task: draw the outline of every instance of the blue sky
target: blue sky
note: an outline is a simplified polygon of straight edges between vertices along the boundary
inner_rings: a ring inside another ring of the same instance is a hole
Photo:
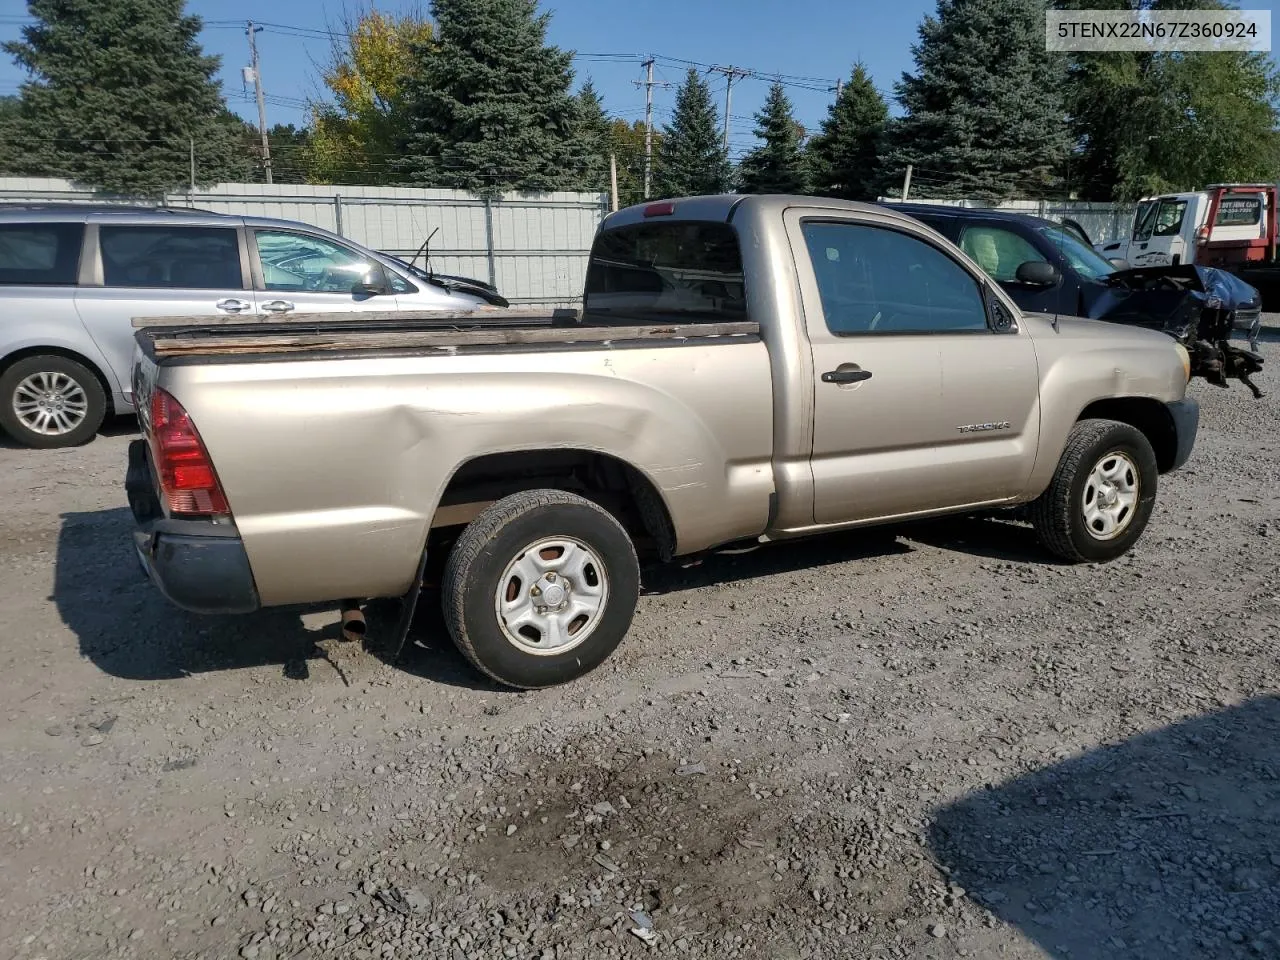
[[[655,78],[678,84],[685,70],[677,60],[745,67],[761,75],[734,83],[731,117],[731,152],[737,156],[751,146],[752,114],[759,108],[772,74],[795,78],[787,88],[801,122],[812,129],[823,118],[836,78],[847,77],[855,59],[864,61],[882,92],[888,95],[903,70],[911,69],[910,47],[922,16],[936,9],[934,0],[699,0],[544,0],[543,9],[551,13],[548,42],[579,53],[577,80],[592,76],[611,113],[642,120],[645,95],[631,82],[643,76],[637,59],[649,54],[665,58]],[[259,36],[263,78],[268,97],[268,122],[300,123],[306,118],[305,100],[321,95],[317,67],[328,59],[330,40],[324,35],[342,22],[344,12],[367,6],[368,0],[280,0],[265,6],[243,0],[188,0],[188,8],[207,21],[202,40],[206,51],[222,56],[224,92],[232,109],[256,121],[256,108],[243,91],[240,70],[249,60],[242,21],[252,17],[270,24]],[[24,0],[0,0],[0,39],[16,39],[28,12]],[[6,56],[0,59],[0,93],[15,93],[23,74]],[[673,89],[655,89],[655,124],[667,119],[673,99]],[[389,11],[426,8],[416,0],[378,0],[377,7]],[[1245,8],[1274,10],[1277,0],[1246,0]],[[713,85],[723,109],[724,78],[713,75]]]

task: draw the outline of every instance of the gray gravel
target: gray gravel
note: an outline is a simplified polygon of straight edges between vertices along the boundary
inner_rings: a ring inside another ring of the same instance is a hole
[[[1197,385],[1204,409],[1201,440],[1189,467],[1163,481],[1153,524],[1132,556],[1105,567],[1059,567],[1039,551],[1025,526],[967,518],[797,544],[652,573],[632,634],[614,659],[580,683],[544,692],[511,694],[477,679],[426,615],[402,668],[339,639],[337,611],[278,611],[251,618],[201,619],[177,613],[141,580],[131,553],[122,484],[128,424],[76,451],[0,450],[0,596],[7,610],[0,675],[0,956],[402,958],[572,960],[656,955],[698,958],[1217,958],[1280,957],[1280,438],[1280,400]]]

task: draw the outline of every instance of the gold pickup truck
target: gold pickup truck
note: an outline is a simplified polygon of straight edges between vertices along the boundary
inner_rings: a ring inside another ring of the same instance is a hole
[[[138,320],[134,380],[145,438],[132,444],[127,482],[138,555],[153,581],[176,605],[199,612],[250,612],[261,607],[385,597],[404,598],[406,626],[426,577],[438,582],[451,636],[476,667],[504,684],[531,689],[572,680],[604,661],[628,632],[640,588],[641,562],[912,518],[1024,505],[1046,549],[1071,562],[1099,562],[1119,557],[1138,540],[1153,510],[1159,476],[1188,460],[1198,427],[1198,406],[1186,396],[1189,355],[1172,337],[1149,330],[1065,317],[1026,315],[957,247],[913,218],[883,207],[815,198],[718,196],[677,199],[624,209],[606,218],[593,245],[581,312],[477,310],[457,314],[296,316],[280,322],[194,317]]]

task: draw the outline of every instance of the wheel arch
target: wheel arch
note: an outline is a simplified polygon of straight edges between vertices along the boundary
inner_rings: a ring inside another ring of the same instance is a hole
[[[91,358],[73,349],[55,345],[28,345],[14,350],[0,357],[0,376],[11,367],[22,360],[39,356],[55,356],[75,362],[83,366],[91,372],[103,390],[108,412],[116,412],[114,400],[116,390],[98,363]]]
[[[1143,434],[1151,445],[1156,457],[1157,467],[1162,474],[1172,469],[1177,456],[1177,432],[1173,417],[1164,403],[1149,397],[1117,397],[1096,400],[1087,405],[1077,417],[1077,422],[1090,419],[1106,419],[1128,424]]]
[[[676,533],[669,504],[652,478],[633,465],[611,454],[581,448],[547,448],[483,454],[459,463],[447,481],[431,522],[433,532],[463,526],[491,503],[514,493],[541,488],[562,490],[582,495],[613,514],[632,538],[638,552],[651,553],[668,561],[676,550]]]

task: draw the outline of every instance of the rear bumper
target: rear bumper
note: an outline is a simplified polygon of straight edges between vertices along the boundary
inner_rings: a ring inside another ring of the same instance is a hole
[[[1191,454],[1198,433],[1199,413],[1199,404],[1195,399],[1187,398],[1182,400],[1166,404],[1173,424],[1175,435],[1175,455],[1168,471],[1177,470],[1187,462]]]
[[[170,602],[188,611],[205,614],[253,612],[261,606],[244,545],[234,525],[164,518],[157,498],[145,440],[130,443],[126,490],[135,521],[133,536],[136,555],[146,575]]]

